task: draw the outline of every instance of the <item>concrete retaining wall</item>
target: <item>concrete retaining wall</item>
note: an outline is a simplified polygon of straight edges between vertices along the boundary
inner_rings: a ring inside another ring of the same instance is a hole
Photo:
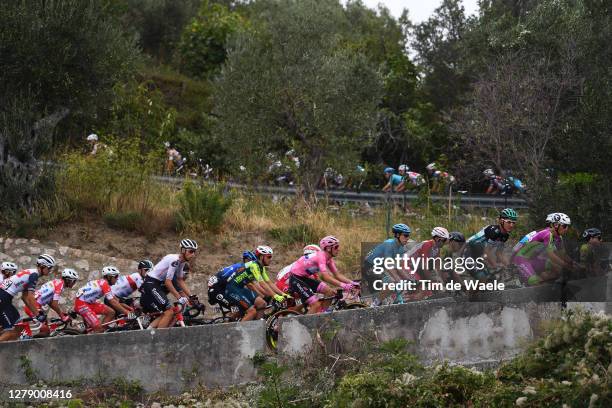
[[[199,384],[210,387],[234,385],[256,380],[256,372],[251,359],[257,353],[265,352],[264,321],[212,325],[184,328],[175,328],[152,331],[147,330],[122,333],[110,333],[82,336],[72,336],[5,343],[0,345],[0,384],[27,384],[24,370],[20,367],[22,355],[28,358],[39,379],[49,381],[65,381],[101,378],[107,380],[118,378],[137,380],[149,391],[164,390],[175,393]]]

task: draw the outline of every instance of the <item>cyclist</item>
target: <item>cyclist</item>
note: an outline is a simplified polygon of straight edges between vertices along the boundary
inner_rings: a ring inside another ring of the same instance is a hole
[[[500,194],[504,191],[505,187],[505,183],[503,177],[495,175],[494,171],[490,168],[483,170],[483,175],[488,182],[487,188],[485,192],[487,194]]]
[[[133,307],[134,305],[134,299],[130,296],[142,287],[146,274],[154,267],[153,262],[147,259],[144,259],[139,262],[137,267],[138,271],[131,274],[121,276],[117,279],[116,283],[111,286],[112,295],[121,303]],[[108,299],[104,298],[104,303],[108,306],[110,306]]]
[[[269,246],[262,245],[257,247],[255,253],[257,260],[245,263],[245,267],[251,270],[259,285],[262,291],[264,296],[272,298],[279,302],[284,301],[286,297],[291,297],[280,290],[270,279],[267,273],[266,267],[269,266],[272,259],[273,251]]]
[[[72,269],[67,268],[62,271],[61,279],[54,279],[49,281],[42,285],[39,289],[35,291],[35,296],[38,310],[42,310],[43,307],[48,305],[59,317],[64,322],[69,322],[71,319],[69,315],[64,313],[59,304],[59,300],[63,292],[64,288],[72,288],[76,283],[79,278],[78,273]],[[49,327],[44,323],[39,330],[42,335],[49,335]],[[36,316],[26,304],[24,311],[29,317],[33,318]]]
[[[295,263],[295,262],[281,269],[277,275],[276,285],[278,289],[284,293],[288,293],[289,287],[289,281],[290,273],[291,269]],[[321,250],[319,246],[315,244],[308,244],[303,249],[303,256],[312,254]]]
[[[387,184],[383,187],[382,191],[386,192],[389,191],[399,191],[403,190],[404,181],[402,176],[398,174],[394,174],[395,169],[390,167],[384,168],[384,174],[387,181]]]
[[[462,257],[466,243],[466,238],[461,232],[453,231],[449,233],[448,245],[443,248],[441,252],[441,257],[445,259],[450,258],[456,259]],[[461,274],[452,269],[442,270],[442,279],[445,283],[451,281],[458,282],[462,282]]]
[[[528,285],[536,285],[544,281],[552,280],[557,278],[562,268],[571,268],[574,264],[564,253],[564,248],[563,237],[567,232],[571,223],[570,217],[563,213],[557,213],[552,217],[553,221],[549,227],[539,231],[518,251],[514,258],[514,263],[519,267],[519,277],[522,282]]]
[[[441,270],[441,261],[439,268],[436,264],[435,260],[441,256],[441,250],[450,237],[447,229],[443,227],[433,227],[431,234],[431,239],[424,241],[413,249],[408,255],[415,260],[415,269],[411,271],[411,279],[416,281],[427,280],[433,281],[437,279],[436,275],[438,270]],[[418,286],[416,290],[412,293],[406,293],[406,298],[412,300],[420,300],[428,297],[432,295],[431,291]],[[420,258],[421,259],[417,265],[416,260]]]
[[[163,314],[154,320],[149,327],[154,328],[168,328],[174,319],[174,312],[166,294],[166,290],[176,298],[181,305],[185,305],[188,301],[188,298],[191,294],[184,281],[184,267],[188,263],[196,256],[196,252],[198,248],[196,241],[189,239],[183,239],[180,243],[180,254],[168,254],[147,273],[142,286],[142,294],[140,303],[146,313],[159,312]],[[176,281],[178,288],[183,290],[185,295],[181,296],[172,282],[175,275],[177,275]]]
[[[410,239],[411,229],[407,224],[399,223],[392,226],[393,238],[389,238],[378,245],[369,252],[365,259],[366,267],[368,271],[367,276],[374,278],[375,276],[372,271],[376,258],[381,259],[390,258],[395,259],[397,255],[402,256],[406,251],[406,245]],[[380,275],[384,283],[399,282],[403,277],[400,271],[392,270],[386,270]],[[380,291],[374,300],[373,306],[377,306],[383,303],[393,293],[390,291]],[[396,291],[396,297],[393,299],[394,303],[403,303],[403,299],[400,291]]]
[[[242,262],[231,265],[224,268],[208,279],[208,301],[210,305],[219,304],[219,306],[228,309],[231,307],[230,301],[225,297],[225,291],[229,277],[240,269],[244,268],[244,264],[251,261],[255,261],[258,259],[253,252],[248,250],[243,252],[242,257]]]
[[[512,257],[514,257],[519,250],[527,243],[531,240],[531,238],[537,234],[536,230],[530,232],[521,238],[518,243],[514,246],[512,250],[513,254]],[[553,221],[553,217],[558,213],[551,213],[547,215],[546,220],[546,225],[548,228]]]
[[[328,297],[333,296],[335,292],[327,284],[336,286],[348,291],[360,285],[348,279],[338,271],[334,262],[333,258],[337,256],[339,252],[339,240],[333,236],[325,236],[319,243],[320,251],[300,257],[293,265],[290,272],[289,287],[291,291],[299,294],[303,304],[308,305],[308,314],[318,313],[324,305],[326,307],[330,304],[328,300],[323,305],[316,294],[321,293]],[[321,281],[313,278],[313,274],[319,274]]]
[[[406,175],[409,170],[409,166],[408,166],[405,164],[401,164],[398,168],[398,172],[401,177],[405,178]]]
[[[405,178],[404,179],[404,183],[409,182],[410,186],[410,189],[414,189],[423,186],[426,182],[424,178],[420,173],[408,171]]]
[[[587,271],[590,276],[599,276],[607,272],[607,268],[606,266],[608,257],[602,245],[602,232],[600,229],[592,227],[585,230],[581,236],[584,242],[579,249],[579,261],[581,266]]]
[[[0,267],[0,284],[1,284],[3,280],[7,279],[14,275],[17,271],[18,268],[17,265],[11,262],[2,262],[1,266]]]
[[[120,274],[118,269],[113,266],[105,266],[102,270],[102,274],[103,278],[90,281],[84,286],[77,291],[74,307],[78,314],[81,315],[87,326],[91,328],[94,333],[100,333],[104,331],[103,324],[112,320],[115,316],[115,312],[126,315],[133,311],[132,307],[120,304],[113,294],[111,286],[115,284]],[[104,298],[108,300],[110,307],[97,301],[101,298]],[[104,315],[102,325],[97,315]]]
[[[36,268],[29,269],[25,269],[3,281],[0,285],[0,323],[4,331],[0,335],[0,342],[15,340],[20,336],[21,329],[14,326],[21,320],[19,312],[12,303],[13,298],[20,293],[23,301],[25,305],[35,312],[36,318],[41,323],[47,320],[44,311],[38,309],[36,299],[34,293],[36,285],[40,276],[47,276],[56,265],[54,258],[47,254],[42,254],[37,259]]]
[[[499,268],[508,264],[508,261],[504,259],[503,252],[504,246],[516,224],[518,219],[518,215],[516,211],[510,208],[506,208],[499,213],[498,224],[488,225],[469,238],[466,243],[466,257],[470,256],[475,259],[480,257],[484,258],[484,263],[485,267],[481,269],[474,269],[470,271],[471,275],[476,279],[481,280],[487,280],[497,272]]]
[[[242,320],[247,321],[262,317],[264,308],[266,307],[266,303],[264,299],[266,293],[259,283],[257,278],[254,273],[257,268],[245,266],[255,261],[250,261],[245,264],[240,264],[232,271],[227,280],[224,296],[230,304],[239,307],[243,315]],[[266,257],[265,262],[269,262]]]
[[[447,172],[443,171],[437,169],[437,165],[434,161],[426,166],[426,169],[432,181],[432,192],[439,192],[444,185],[445,190],[448,191],[456,181],[454,176],[453,176]]]

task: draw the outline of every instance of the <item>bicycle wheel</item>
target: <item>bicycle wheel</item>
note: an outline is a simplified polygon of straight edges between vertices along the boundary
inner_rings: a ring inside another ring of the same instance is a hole
[[[268,346],[272,351],[276,351],[277,347],[278,336],[279,330],[279,319],[283,317],[292,316],[298,316],[302,314],[291,310],[282,310],[277,312],[271,316],[266,320],[266,341]]]
[[[210,323],[211,324],[225,323],[234,322],[235,320],[228,316],[220,316],[222,317],[218,317],[211,320]]]
[[[341,310],[352,310],[370,307],[367,304],[359,302],[354,302],[356,303],[350,303],[345,305]]]

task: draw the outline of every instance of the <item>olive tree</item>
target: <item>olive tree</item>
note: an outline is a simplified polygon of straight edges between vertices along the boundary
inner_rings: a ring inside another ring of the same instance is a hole
[[[229,46],[227,60],[215,85],[214,95],[218,120],[217,131],[236,157],[236,167],[242,163],[254,171],[264,171],[266,153],[292,148],[302,160],[298,178],[306,193],[312,192],[325,167],[355,160],[365,144],[369,143],[373,136],[377,120],[376,115],[382,92],[380,75],[363,55],[345,46],[344,35],[350,29],[342,7],[337,1],[285,0],[270,3],[260,15],[254,29],[237,34]]]

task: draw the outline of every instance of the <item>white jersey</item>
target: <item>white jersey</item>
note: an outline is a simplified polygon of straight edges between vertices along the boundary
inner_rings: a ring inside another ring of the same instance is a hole
[[[2,289],[6,292],[13,297],[24,291],[30,291],[34,292],[39,276],[37,269],[25,269],[3,281],[0,285],[0,289]]]
[[[172,280],[176,276],[183,279],[185,275],[184,271],[184,267],[186,264],[186,262],[180,262],[178,254],[169,254],[156,264],[153,269],[148,272],[147,275],[148,276],[163,282],[168,279],[168,280]]]
[[[136,272],[129,275],[120,276],[115,284],[111,286],[112,294],[118,297],[126,298],[141,287],[143,283],[143,279],[140,274],[141,273]]]
[[[89,303],[95,303],[99,299],[103,297],[109,300],[113,299],[114,297],[112,293],[111,288],[107,281],[104,279],[99,279],[97,280],[89,281],[86,285],[79,289],[76,294],[76,298],[82,301]]]
[[[293,267],[293,263],[289,265],[280,270],[278,274],[277,275],[277,281],[281,280],[290,272],[292,267]]]
[[[53,301],[58,301],[60,298],[64,288],[64,279],[54,279],[43,284],[35,293],[35,296],[38,304],[41,306],[50,304]]]

